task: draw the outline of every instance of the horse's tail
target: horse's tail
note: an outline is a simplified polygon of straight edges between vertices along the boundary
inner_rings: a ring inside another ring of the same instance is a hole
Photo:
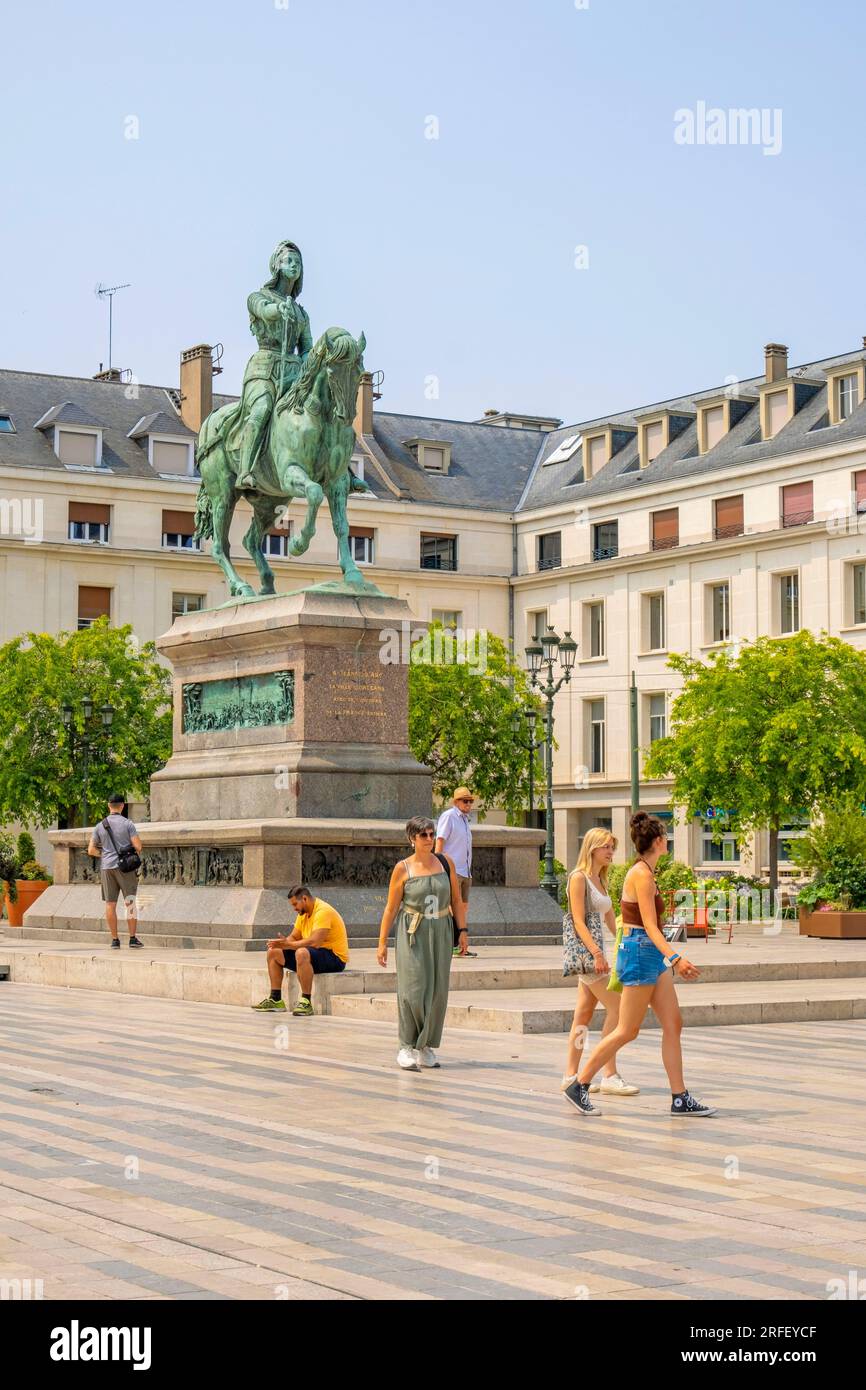
[[[213,513],[212,502],[202,482],[199,488],[196,505],[195,518],[195,535],[200,539],[214,539]]]

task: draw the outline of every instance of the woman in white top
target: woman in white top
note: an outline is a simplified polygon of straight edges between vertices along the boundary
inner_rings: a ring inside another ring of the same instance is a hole
[[[569,877],[567,889],[568,903],[576,935],[584,949],[580,952],[583,968],[580,978],[576,1007],[570,1032],[565,1072],[561,1090],[566,1091],[576,1078],[591,1019],[598,1003],[602,1003],[607,1011],[601,1037],[607,1036],[617,1025],[619,1017],[620,994],[608,990],[610,967],[605,954],[603,923],[615,937],[616,921],[611,899],[607,891],[607,879],[617,842],[610,832],[600,827],[587,832],[582,843],[576,867]],[[607,1095],[632,1096],[639,1093],[638,1087],[623,1080],[618,1072],[615,1053],[605,1062],[601,1083],[595,1077],[589,1090]]]

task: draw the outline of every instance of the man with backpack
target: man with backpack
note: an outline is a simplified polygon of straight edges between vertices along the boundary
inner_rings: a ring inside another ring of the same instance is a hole
[[[122,813],[125,802],[123,796],[113,794],[108,803],[109,815],[93,829],[88,847],[88,855],[100,859],[102,895],[105,906],[105,917],[111,936],[111,948],[119,949],[117,910],[117,898],[122,895],[125,903],[130,947],[135,948],[144,945],[136,934],[137,926],[136,898],[142,847],[135,824]]]

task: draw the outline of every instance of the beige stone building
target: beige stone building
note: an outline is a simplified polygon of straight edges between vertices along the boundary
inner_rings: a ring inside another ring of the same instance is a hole
[[[572,633],[581,646],[572,683],[558,698],[554,770],[557,854],[570,862],[585,828],[602,822],[624,839],[629,802],[628,690],[633,672],[639,693],[641,745],[664,732],[676,679],[665,666],[669,651],[703,654],[720,644],[809,627],[866,643],[866,349],[789,369],[785,347],[769,345],[762,376],[568,427],[557,420],[490,411],[475,423],[433,419],[378,410],[372,376],[361,385],[354,464],[375,495],[349,501],[354,556],[383,591],[406,599],[416,616],[512,639],[519,653],[545,622]],[[182,353],[178,387],[145,386],[105,372],[92,380],[5,370],[0,380],[0,642],[26,630],[69,631],[104,613],[146,642],[165,631],[177,613],[225,602],[223,576],[193,540],[196,479],[193,443],[202,418],[227,397],[213,395],[213,351],[201,345]],[[290,526],[267,538],[280,591],[338,576],[335,543],[324,523],[305,557],[286,557]],[[710,821],[670,827],[676,856],[700,866],[763,867],[766,846],[713,841]],[[256,578],[240,542],[250,520],[242,503],[232,525],[232,549],[244,577]],[[642,783],[642,805],[670,814],[666,786]]]

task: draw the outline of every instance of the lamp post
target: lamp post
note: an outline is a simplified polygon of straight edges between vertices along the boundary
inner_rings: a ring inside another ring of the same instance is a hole
[[[540,712],[534,705],[525,705],[522,710],[516,709],[513,714],[512,725],[515,743],[527,752],[529,758],[528,771],[528,789],[529,793],[528,822],[532,826],[534,811],[534,787],[535,757],[538,750],[544,746],[544,739],[539,736],[539,727],[538,723]],[[522,737],[525,719],[526,723],[526,738]]]
[[[531,687],[537,689],[546,703],[544,741],[546,749],[546,827],[545,870],[541,885],[554,899],[558,899],[558,885],[554,870],[553,779],[553,709],[555,697],[563,685],[570,682],[578,647],[568,630],[562,640],[552,627],[548,627],[540,640],[526,648],[526,658]],[[562,674],[556,677],[556,668],[561,668]]]
[[[75,709],[66,703],[62,708],[62,716],[69,744],[73,768],[73,779],[76,773],[79,755],[81,759],[83,802],[83,823],[86,828],[89,821],[89,774],[91,757],[99,750],[100,732],[107,734],[113,724],[114,709],[106,702],[98,709],[99,724],[95,721],[93,699],[87,694],[80,701],[81,718],[76,722]]]

